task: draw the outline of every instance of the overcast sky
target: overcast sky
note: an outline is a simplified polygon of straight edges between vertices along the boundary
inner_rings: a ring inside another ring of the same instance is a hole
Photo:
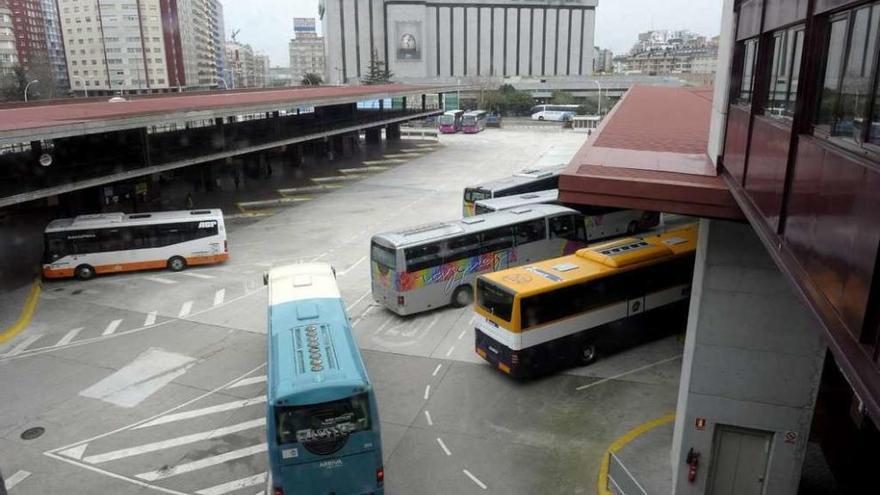
[[[628,51],[635,42],[638,33],[652,29],[687,29],[711,36],[719,35],[722,0],[598,0],[595,44],[603,48],[610,48],[616,55]],[[288,42],[293,32],[292,17],[317,17],[318,0],[223,0],[227,39],[236,28],[241,30],[237,38],[241,42],[248,43],[256,50],[269,55],[272,66],[288,66]],[[319,33],[321,28],[318,20]]]

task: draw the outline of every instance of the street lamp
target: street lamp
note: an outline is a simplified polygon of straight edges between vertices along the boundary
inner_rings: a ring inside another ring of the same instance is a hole
[[[31,84],[38,83],[39,83],[39,80],[35,79],[27,83],[27,84],[24,90],[24,101],[27,102],[28,100],[28,90]]]
[[[222,81],[224,84],[224,89],[227,90],[229,89],[226,80],[223,78],[217,77],[218,81]]]
[[[598,97],[597,112],[601,118],[601,105],[602,89],[601,85],[598,81],[594,79],[593,82],[597,85],[598,89]]]
[[[82,84],[84,91],[84,97],[88,98],[88,89],[85,85],[85,81],[82,77],[78,76],[72,76],[76,79],[80,80],[82,83]]]

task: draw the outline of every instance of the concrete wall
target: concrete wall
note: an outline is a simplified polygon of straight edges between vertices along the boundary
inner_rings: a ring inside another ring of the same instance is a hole
[[[825,353],[819,327],[809,311],[798,298],[748,225],[722,221],[702,220],[684,355],[672,449],[673,494],[696,494],[705,492],[712,463],[713,437],[717,425],[730,425],[773,432],[773,437],[764,493],[779,495],[796,494]],[[685,457],[691,447],[701,453],[697,482],[688,483]],[[785,432],[793,432],[798,436],[794,443],[785,442]],[[696,418],[706,418],[705,430],[696,430]]]
[[[710,159],[717,165],[717,159],[721,154],[723,149],[730,82],[730,74],[732,67],[733,51],[735,34],[734,13],[734,0],[723,0],[722,19],[716,70],[715,71],[713,103],[710,124],[708,151]]]

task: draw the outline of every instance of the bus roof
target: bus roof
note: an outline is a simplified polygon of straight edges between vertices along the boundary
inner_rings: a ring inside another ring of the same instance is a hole
[[[146,225],[187,221],[197,221],[203,219],[218,219],[222,221],[223,214],[221,209],[203,209],[201,210],[187,210],[135,213],[131,214],[119,213],[113,213],[82,215],[71,218],[56,219],[50,222],[45,229],[45,233],[101,228],[136,225]]]
[[[496,191],[507,189],[539,179],[552,176],[559,176],[566,166],[566,164],[558,164],[550,167],[535,167],[524,169],[511,176],[481,183],[467,188],[468,189],[482,189]]]
[[[370,384],[339,293],[332,268],[325,263],[310,263],[273,268],[268,275],[269,297],[269,325],[268,334],[270,355],[267,392],[270,405],[298,405],[335,400],[349,396],[358,390],[366,390]]]
[[[476,205],[496,211],[509,209],[518,206],[523,206],[537,204],[553,203],[557,201],[559,192],[558,189],[539,191],[510,196],[506,196],[476,201]]]
[[[472,110],[474,111],[469,111],[464,114],[466,116],[478,116],[487,114],[488,113],[484,110]]]
[[[390,247],[409,247],[449,236],[482,231],[506,225],[542,218],[548,215],[562,213],[578,213],[574,210],[559,205],[538,204],[516,208],[440,223],[427,224],[403,230],[381,233],[374,236],[373,240],[380,239]]]
[[[464,110],[459,110],[461,109],[457,110],[448,110],[444,112],[444,115],[450,115],[463,114],[464,112]]]
[[[696,223],[662,233],[645,235],[640,237],[629,237],[598,244],[579,250],[574,254],[518,267],[480,275],[480,277],[515,294],[526,296],[543,291],[554,286],[562,286],[598,278],[608,274],[652,264],[664,260],[691,253],[696,250],[698,228]]]

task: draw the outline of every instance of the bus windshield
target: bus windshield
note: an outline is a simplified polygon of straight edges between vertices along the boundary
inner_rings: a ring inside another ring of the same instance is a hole
[[[313,454],[324,455],[335,452],[343,447],[351,434],[372,429],[368,394],[364,393],[346,399],[304,406],[276,406],[275,412],[278,445],[298,443]]]
[[[396,266],[396,257],[395,250],[378,244],[373,242],[371,246],[371,259],[383,267],[394,270]]]
[[[492,197],[490,192],[486,190],[477,188],[466,188],[465,190],[464,197],[465,201],[474,202],[485,199],[488,199]]]
[[[444,114],[439,117],[439,123],[443,125],[450,125],[455,123],[455,117],[452,115],[446,114]]]
[[[511,317],[514,297],[513,295],[502,290],[498,287],[478,278],[477,285],[477,300],[479,305],[492,314],[506,321],[510,321]]]
[[[471,115],[465,115],[463,118],[463,124],[467,125],[471,125],[475,124],[477,120],[475,116]]]

